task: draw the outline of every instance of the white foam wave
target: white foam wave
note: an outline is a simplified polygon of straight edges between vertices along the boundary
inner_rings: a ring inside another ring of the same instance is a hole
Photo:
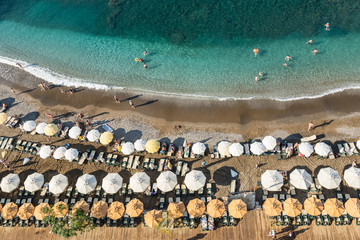
[[[32,65],[26,62],[19,60],[13,59],[6,57],[0,56],[0,63],[6,64],[11,66],[18,67],[17,62],[23,66],[25,71],[39,78],[57,85],[72,87],[85,87],[90,89],[105,90],[115,89],[116,90],[124,90],[127,88],[117,86],[111,86],[103,84],[92,83],[87,81],[83,79],[66,76],[36,65]],[[216,99],[220,101],[254,100],[256,99],[260,100],[262,99],[267,100],[265,99],[283,102],[290,101],[295,101],[307,99],[314,99],[324,97],[324,96],[342,92],[353,89],[360,89],[360,84],[358,85],[352,85],[344,87],[337,88],[325,91],[316,95],[305,95],[294,97],[288,98],[260,96],[248,97],[222,97],[194,94],[178,93],[155,91],[133,88],[128,88],[126,90],[144,92],[149,94],[169,96],[170,97],[197,98],[210,99]]]

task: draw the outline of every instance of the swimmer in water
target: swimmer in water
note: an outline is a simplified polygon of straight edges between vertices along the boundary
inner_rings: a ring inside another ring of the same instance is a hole
[[[283,66],[288,67],[288,64],[287,63],[283,63]]]
[[[289,61],[293,59],[289,56],[291,55],[287,55],[285,58],[286,61]]]
[[[140,57],[139,60],[142,64],[143,60],[142,57],[141,59]]]
[[[263,73],[261,72],[259,72],[260,79],[261,78],[263,77]]]
[[[259,81],[259,77],[256,76],[255,78],[255,82],[258,82]]]
[[[316,47],[313,52],[315,56],[318,52],[317,48]]]
[[[143,53],[144,57],[147,55],[148,55],[147,49],[146,51],[145,49]]]
[[[144,63],[144,68],[147,68],[147,64]]]
[[[311,39],[307,42],[305,43],[311,45],[313,42],[313,40]]]
[[[323,26],[325,26],[325,29],[326,31],[330,31],[330,27],[329,23],[327,23]]]
[[[254,48],[253,51],[255,55],[256,58],[257,55],[259,50],[256,48]]]

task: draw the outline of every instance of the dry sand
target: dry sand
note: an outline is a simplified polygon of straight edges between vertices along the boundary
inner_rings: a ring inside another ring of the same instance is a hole
[[[8,114],[21,114],[23,119],[50,122],[44,113],[49,112],[58,120],[70,125],[77,120],[76,113],[83,112],[96,128],[106,122],[115,129],[115,137],[131,141],[141,138],[148,139],[152,138],[165,140],[181,144],[185,137],[189,142],[202,141],[210,147],[221,140],[239,141],[261,138],[267,135],[284,138],[294,139],[315,134],[322,140],[329,140],[333,142],[339,140],[356,141],[360,133],[359,123],[360,117],[358,104],[351,104],[358,101],[359,95],[355,90],[314,100],[308,100],[285,103],[269,101],[234,101],[222,102],[211,100],[205,101],[152,96],[130,93],[116,93],[123,102],[116,104],[113,99],[114,92],[110,91],[105,92],[86,89],[79,89],[74,95],[62,94],[57,86],[45,92],[41,92],[37,85],[41,80],[33,77],[16,68],[0,65],[2,76],[0,90],[2,101],[10,106]],[[231,167],[239,172],[240,190],[245,191],[253,190],[259,180],[262,173],[267,169],[290,170],[297,166],[306,167],[312,174],[316,174],[320,166],[331,166],[342,174],[345,167],[349,166],[353,160],[358,160],[359,156],[340,158],[333,160],[326,159],[320,160],[315,156],[308,158],[293,157],[287,160],[276,160],[274,156],[244,156],[213,160],[206,156],[207,166],[202,169],[210,182],[216,183],[216,197],[228,196],[229,189],[226,168]],[[22,166],[22,159],[28,155],[12,151],[6,158],[14,168],[14,172],[19,174],[23,183],[28,174],[37,171],[45,174],[45,182],[58,173],[66,174],[69,178],[70,184],[74,184],[78,176],[88,172],[96,175],[99,184],[107,172],[119,172],[126,182],[135,171],[120,171],[120,167],[107,167],[102,164],[88,163],[81,166],[75,163],[34,157],[28,165]],[[98,144],[67,139],[53,138],[51,144],[60,145],[67,143],[81,150],[94,149],[99,151],[110,150]],[[18,129],[10,129],[0,126],[2,136],[12,136],[37,142],[47,143],[46,137],[24,134]],[[191,169],[200,168],[202,159],[189,159]],[[323,239],[334,229],[317,232],[311,226],[312,232]],[[145,200],[145,208],[151,208],[157,205],[158,199]],[[221,230],[213,236],[234,236],[231,230]],[[317,127],[311,132],[307,132],[307,123],[312,119]],[[19,232],[25,231],[29,233],[42,232],[43,240],[50,236],[39,230],[19,230]],[[10,172],[0,165],[0,179]],[[151,178],[151,182],[155,182],[159,172],[148,172]],[[133,111],[128,104],[128,98],[132,98],[137,108]],[[258,240],[268,231],[268,223],[265,223]],[[10,197],[15,199],[16,192],[9,194],[0,193],[0,197]],[[238,226],[236,231],[247,238],[242,226]],[[127,230],[111,230],[110,236]],[[96,229],[93,234],[87,235],[89,239],[99,235]],[[351,189],[345,187],[345,191],[354,196],[355,192]],[[17,96],[11,94],[10,87],[14,87]],[[251,224],[266,218],[259,216]],[[334,192],[324,192],[328,196],[333,196]],[[299,192],[301,202],[306,197]],[[257,163],[263,164],[260,168],[254,168]],[[11,237],[11,230],[6,229],[6,233]],[[148,155],[159,159],[161,155]]]

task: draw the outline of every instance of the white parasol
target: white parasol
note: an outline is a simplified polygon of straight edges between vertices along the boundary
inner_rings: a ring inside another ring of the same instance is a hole
[[[117,192],[118,192],[122,185],[123,181],[122,177],[117,173],[108,173],[106,177],[102,179],[102,187],[105,191],[106,193],[110,194],[114,194]]]
[[[49,191],[54,194],[57,195],[62,193],[63,192],[64,192],[68,185],[68,178],[64,175],[60,174],[53,176],[49,183]]]
[[[30,175],[29,175],[26,179],[24,183],[25,189],[26,191],[30,192],[34,192],[40,189],[44,183],[44,177],[42,174],[38,173],[34,173]]]
[[[325,143],[324,142],[320,142],[316,144],[314,150],[315,148],[315,152],[319,155],[323,157],[328,157],[328,156],[331,151],[331,147]]]
[[[97,181],[94,175],[86,174],[85,174],[78,178],[78,179],[76,183],[76,187],[80,193],[85,194],[87,194],[93,191],[95,188],[97,184]]]
[[[303,169],[294,169],[290,174],[290,183],[294,186],[299,189],[303,189],[304,190],[308,189],[313,181],[311,175]]]
[[[72,161],[77,158],[79,153],[78,154],[78,150],[74,148],[71,148],[67,150],[66,151],[64,155],[66,160],[71,161]]]
[[[232,156],[239,156],[243,154],[244,152],[244,147],[239,143],[232,143],[229,148],[229,151]]]
[[[43,122],[41,123],[39,123],[36,127],[36,132],[39,134],[44,134],[45,133],[44,130],[47,124],[48,123]]]
[[[250,151],[255,155],[260,155],[264,153],[266,149],[265,145],[261,142],[253,142],[250,146]]]
[[[98,140],[99,140],[100,136],[100,132],[98,130],[94,129],[93,129],[89,131],[87,135],[87,139],[92,142],[94,142]]]
[[[268,170],[266,171],[261,176],[261,183],[264,189],[268,190],[269,191],[280,191],[284,183],[283,182],[283,176],[276,170]]]
[[[184,182],[187,188],[194,191],[197,191],[204,186],[206,182],[206,178],[203,172],[202,172],[198,170],[193,170],[186,174]]]
[[[140,193],[145,191],[150,185],[150,178],[146,173],[142,172],[136,172],[131,178],[130,176],[130,180],[129,187],[135,192]]]
[[[300,153],[301,153],[306,157],[310,157],[310,156],[313,152],[314,151],[313,147],[310,143],[306,142],[304,142],[300,144],[298,148]]]
[[[276,147],[276,139],[274,137],[270,136],[266,136],[262,141],[262,142],[264,145],[266,149],[271,151],[272,150]]]
[[[317,176],[317,177],[319,181],[320,185],[328,189],[334,189],[340,186],[341,178],[338,172],[335,170],[329,167],[328,167],[320,169],[320,170]]]
[[[53,154],[53,156],[55,159],[59,159],[58,160],[63,158],[65,154],[65,152],[68,150],[64,147],[61,147],[57,148]]]
[[[134,146],[137,152],[138,151],[140,152],[145,150],[146,141],[143,139],[139,139],[135,141]]]
[[[192,147],[192,152],[195,154],[200,155],[204,153],[206,149],[206,148],[205,144],[201,142],[199,142],[195,143]]]
[[[134,152],[134,144],[131,142],[126,142],[126,143],[122,145],[121,150],[122,153],[126,155],[129,155]]]
[[[354,188],[359,189],[360,189],[360,170],[359,168],[351,167],[347,169],[346,169],[344,173],[344,179],[348,185]]]
[[[26,121],[23,126],[24,131],[29,132],[35,129],[36,127],[36,122],[32,120],[28,120],[30,121]]]
[[[40,149],[40,150],[39,154],[41,158],[45,159],[49,157],[51,154],[51,147],[47,145],[43,145]]]
[[[225,155],[226,156],[230,155],[229,148],[231,144],[230,142],[226,141],[221,141],[218,145],[218,150],[221,155]]]
[[[10,173],[1,180],[1,190],[4,192],[10,193],[11,192],[17,188],[20,182],[20,179],[18,175],[16,174]]]
[[[80,135],[82,130],[78,126],[74,126],[69,130],[69,134],[68,134],[70,138],[77,139],[78,139]]]
[[[178,182],[177,181],[177,177],[174,172],[169,171],[165,171],[160,174],[156,181],[157,181],[157,186],[161,191],[166,192],[172,191],[175,187]]]

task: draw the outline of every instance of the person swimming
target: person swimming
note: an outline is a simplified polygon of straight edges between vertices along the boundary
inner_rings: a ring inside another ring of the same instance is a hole
[[[143,53],[144,57],[147,55],[148,55],[147,49],[146,51],[145,49]]]
[[[307,42],[305,43],[311,45],[313,42],[313,40],[311,39]]]
[[[291,55],[287,55],[285,58],[286,61],[289,61],[293,59],[289,56]]]
[[[330,27],[329,23],[327,23],[323,26],[325,26],[325,29],[326,31],[330,31]]]
[[[253,51],[255,55],[256,58],[257,55],[259,50],[256,48],[254,48]]]
[[[318,52],[319,52],[316,47],[313,52],[315,56]]]

